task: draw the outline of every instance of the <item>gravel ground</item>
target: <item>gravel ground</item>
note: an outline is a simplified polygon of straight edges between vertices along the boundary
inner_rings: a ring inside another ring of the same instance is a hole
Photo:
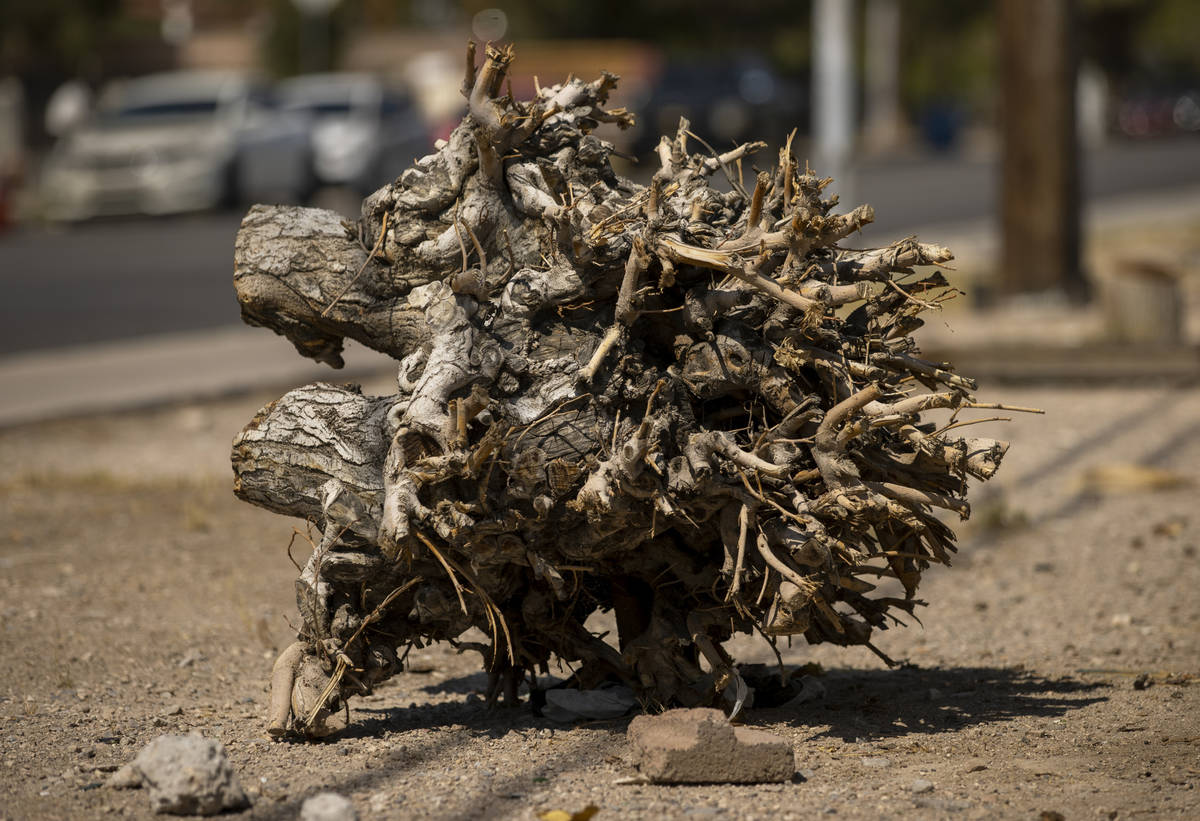
[[[784,653],[789,664],[818,663],[827,697],[794,708],[752,711],[746,722],[793,740],[798,773],[790,784],[672,787],[613,783],[633,773],[623,751],[626,719],[563,727],[522,710],[486,710],[478,659],[437,645],[409,656],[409,671],[353,705],[349,732],[327,744],[271,743],[265,733],[265,684],[274,654],[291,639],[293,569],[286,554],[293,523],[236,501],[229,490],[228,442],[267,396],[89,420],[29,426],[0,432],[0,809],[0,818],[149,817],[146,795],[102,786],[108,774],[157,735],[197,730],[224,743],[253,805],[238,818],[296,818],[303,799],[325,789],[350,796],[362,818],[532,818],[552,808],[576,812],[594,803],[601,818],[799,818],[823,814],[853,818],[1045,818],[1200,817],[1200,679],[1200,534],[1195,481],[1200,478],[1200,389],[1006,390],[982,393],[986,399],[1047,408],[1046,417],[1019,416],[1006,431],[1015,444],[996,482],[978,489],[956,567],[930,573],[920,592],[929,603],[919,624],[877,636],[880,648],[908,665],[891,671],[866,650],[796,645]],[[742,661],[770,661],[769,650],[747,638],[732,647]]]

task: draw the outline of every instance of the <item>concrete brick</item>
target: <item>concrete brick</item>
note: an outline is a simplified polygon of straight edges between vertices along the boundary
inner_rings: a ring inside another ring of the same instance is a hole
[[[672,710],[661,714],[636,717],[629,725],[627,737],[634,755],[634,762],[640,772],[652,781],[660,783],[756,783],[789,781],[793,776],[795,765],[791,741],[767,732],[731,725],[722,712],[715,709],[697,708]]]

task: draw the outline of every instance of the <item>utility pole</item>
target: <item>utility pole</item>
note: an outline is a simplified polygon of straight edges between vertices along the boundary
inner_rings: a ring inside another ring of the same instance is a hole
[[[901,14],[899,0],[867,0],[864,15],[865,43],[864,100],[865,104],[863,131],[864,142],[870,152],[884,152],[896,148],[901,140],[902,120],[900,108],[900,76],[901,72],[900,39]]]
[[[856,4],[848,0],[815,0],[813,7],[813,37],[814,59],[813,84],[813,132],[815,137],[816,173],[834,178],[833,188],[837,190],[843,203],[849,203],[852,197],[852,185],[849,176],[849,163],[855,132],[855,110],[857,97],[855,90],[853,50],[853,9]]]
[[[1059,292],[1081,302],[1088,295],[1080,263],[1079,151],[1076,136],[1075,90],[1078,61],[1075,34],[1075,0],[1001,0],[999,4],[1000,55],[1001,184],[1002,255],[1001,288],[1005,293]]]

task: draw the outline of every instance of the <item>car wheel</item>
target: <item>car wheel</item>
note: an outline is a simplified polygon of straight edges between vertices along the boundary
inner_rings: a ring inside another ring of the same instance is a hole
[[[315,160],[310,151],[304,158],[295,191],[296,202],[303,205],[310,205],[320,187],[320,183],[315,170]]]
[[[239,206],[243,198],[240,189],[240,182],[237,159],[236,158],[228,162],[222,173],[222,186],[219,207],[225,209],[233,209]]]

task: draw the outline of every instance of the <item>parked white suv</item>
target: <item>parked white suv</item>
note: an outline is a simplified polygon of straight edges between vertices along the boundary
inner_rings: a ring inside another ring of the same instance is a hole
[[[284,111],[305,116],[310,120],[311,146],[314,176],[320,184],[348,186],[365,195],[400,175],[415,159],[430,153],[432,146],[430,131],[416,106],[408,95],[385,84],[374,75],[358,73],[329,73],[299,76],[279,85],[279,100]]]

